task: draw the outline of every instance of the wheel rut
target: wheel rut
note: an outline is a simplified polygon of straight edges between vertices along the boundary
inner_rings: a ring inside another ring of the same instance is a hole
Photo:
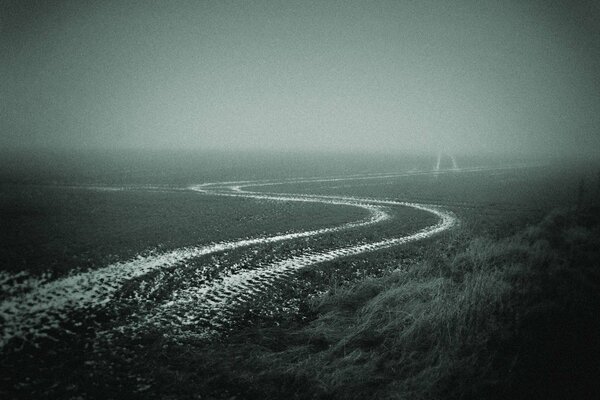
[[[452,213],[437,206],[395,201],[343,196],[329,196],[271,193],[252,191],[247,189],[289,183],[335,182],[342,180],[377,179],[404,176],[408,174],[381,174],[362,176],[300,179],[284,181],[265,181],[214,183],[196,185],[186,188],[201,195],[238,197],[242,198],[283,202],[309,202],[358,207],[369,212],[366,218],[331,227],[263,237],[249,238],[179,249],[163,253],[140,256],[132,260],[120,262],[101,268],[42,283],[26,291],[4,298],[0,304],[0,319],[2,327],[0,334],[0,349],[13,340],[29,341],[34,342],[38,339],[51,337],[74,312],[112,307],[117,292],[127,282],[155,271],[168,270],[196,258],[225,251],[330,234],[352,229],[364,229],[392,218],[386,209],[392,207],[411,207],[437,216],[437,222],[411,234],[373,242],[325,249],[320,251],[308,251],[252,268],[225,273],[198,286],[175,290],[168,301],[157,305],[126,326],[116,327],[120,331],[133,329],[169,319],[173,325],[202,327],[207,333],[213,334],[226,325],[237,308],[263,293],[279,281],[287,279],[297,271],[306,267],[342,258],[380,250],[430,237],[453,227],[458,222]]]

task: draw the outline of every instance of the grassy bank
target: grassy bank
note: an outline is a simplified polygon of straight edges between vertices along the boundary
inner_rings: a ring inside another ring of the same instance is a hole
[[[600,272],[597,261],[600,247],[599,210],[588,210],[584,212],[553,212],[538,224],[509,237],[498,239],[477,238],[471,240],[459,235],[447,242],[445,252],[433,251],[419,265],[378,278],[334,288],[312,303],[313,320],[307,325],[258,328],[231,336],[225,343],[209,346],[160,344],[160,338],[146,355],[153,360],[146,368],[158,393],[187,397],[200,393],[206,396],[253,398],[404,398],[418,399],[451,398],[590,398],[598,392],[600,348],[600,324],[597,317],[600,306]]]
[[[303,301],[298,314],[260,318],[254,317],[220,340],[208,342],[169,336],[169,331],[147,331],[132,339],[125,334],[114,341],[91,347],[96,332],[73,325],[61,341],[37,348],[28,347],[1,360],[6,398],[98,398],[333,399],[560,398],[595,398],[600,391],[597,378],[600,374],[600,272],[597,261],[600,251],[600,210],[590,208],[577,211],[557,211],[524,229],[487,232],[466,222],[461,228],[423,244],[406,254],[405,263],[370,276],[336,281],[338,268],[325,264],[314,269],[331,273],[328,292]],[[300,281],[310,280],[312,270],[307,270]],[[369,260],[379,266],[380,259]]]

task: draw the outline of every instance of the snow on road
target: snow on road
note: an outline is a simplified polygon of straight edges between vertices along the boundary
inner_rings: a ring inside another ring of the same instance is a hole
[[[188,319],[202,318],[202,310],[209,310],[211,318],[209,325],[219,327],[236,305],[248,300],[277,280],[307,266],[340,258],[383,249],[432,236],[453,226],[457,220],[452,214],[437,207],[411,203],[349,197],[267,193],[245,191],[248,186],[265,186],[286,183],[315,182],[334,182],[344,180],[371,179],[402,176],[407,174],[376,174],[363,176],[300,179],[284,181],[255,181],[201,184],[188,189],[208,195],[242,197],[252,199],[291,202],[315,202],[334,205],[360,207],[370,212],[367,218],[333,227],[255,238],[249,238],[175,250],[159,254],[140,256],[133,260],[120,262],[95,270],[76,274],[44,283],[27,291],[5,298],[0,304],[0,349],[14,339],[34,341],[41,337],[47,337],[65,321],[73,311],[101,307],[113,300],[114,295],[125,282],[153,271],[175,266],[187,260],[210,254],[234,249],[321,235],[351,229],[365,228],[391,218],[384,208],[392,206],[411,207],[437,215],[439,222],[414,234],[371,243],[330,249],[320,252],[309,252],[253,269],[221,276],[199,287],[189,288],[174,292],[170,301],[156,307],[154,316],[166,313],[173,309],[194,304],[194,315],[190,315]]]
[[[130,326],[123,329],[142,331],[149,325],[160,325],[169,320],[169,327],[192,325],[197,334],[208,336],[218,332],[218,328],[226,324],[237,307],[268,289],[279,280],[284,279],[302,268],[336,259],[375,251],[427,238],[450,228],[458,222],[452,213],[435,207],[411,203],[371,200],[380,204],[412,207],[435,214],[439,219],[437,223],[412,234],[370,243],[335,248],[317,252],[309,252],[281,260],[250,270],[244,270],[232,273],[198,287],[187,288],[174,292],[171,300],[158,307],[142,321],[134,322],[135,327]],[[198,323],[203,325],[204,332],[199,332]]]

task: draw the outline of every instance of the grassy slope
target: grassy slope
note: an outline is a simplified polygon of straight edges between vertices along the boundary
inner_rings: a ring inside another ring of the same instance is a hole
[[[600,272],[597,266],[600,244],[600,209],[578,212],[554,212],[535,225],[500,239],[470,233],[466,227],[430,243],[422,259],[409,267],[381,276],[335,286],[327,293],[310,301],[302,319],[283,319],[277,327],[273,320],[240,329],[221,342],[201,343],[191,340],[170,341],[160,333],[148,332],[144,338],[115,343],[94,356],[83,340],[80,344],[75,336],[63,345],[17,355],[21,359],[29,356],[28,368],[35,366],[32,381],[12,394],[22,397],[64,398],[75,394],[93,398],[154,398],[345,399],[384,398],[394,399],[497,398],[593,398],[599,393],[600,325],[597,317],[600,306]],[[23,377],[28,372],[13,369],[20,361],[7,359],[1,362],[7,380],[13,372]]]
[[[505,222],[507,211],[483,207],[468,208],[470,220],[461,215],[462,229],[415,247],[418,257],[408,251],[408,267],[379,277],[335,286],[329,293],[303,306],[303,320],[289,318],[274,326],[274,318],[240,331],[220,343],[174,342],[150,331],[141,341],[120,343],[120,348],[110,347],[100,356],[94,355],[86,342],[73,335],[50,347],[19,353],[18,360],[0,359],[0,387],[19,397],[67,398],[78,395],[102,398],[198,398],[231,398],[463,398],[588,398],[598,371],[600,329],[596,317],[600,308],[597,262],[599,229],[598,212],[555,213],[526,231],[518,229],[524,217],[530,222],[532,210],[510,211],[515,215]],[[11,376],[32,377],[28,384],[12,389]],[[393,253],[388,257],[398,264],[398,257]],[[336,267],[330,277],[340,278]],[[315,273],[327,265],[302,274]],[[382,262],[368,258],[379,267]],[[340,270],[348,267],[340,260]],[[496,199],[492,192],[485,196]]]
[[[159,363],[151,350],[149,370],[159,392],[187,397],[193,393],[211,394],[218,397],[240,395],[245,398],[423,398],[588,398],[598,391],[600,347],[600,325],[596,319],[600,305],[600,272],[597,267],[600,239],[600,218],[597,211],[582,213],[552,213],[539,224],[504,239],[474,238],[467,246],[463,236],[449,239],[446,253],[430,253],[421,264],[377,279],[368,279],[350,286],[337,287],[313,304],[314,319],[309,325],[259,329],[235,335],[224,345],[207,347],[190,344],[168,350]],[[168,359],[166,354],[178,354]]]

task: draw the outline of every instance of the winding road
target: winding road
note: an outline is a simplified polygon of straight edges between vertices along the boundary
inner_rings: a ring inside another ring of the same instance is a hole
[[[159,254],[138,257],[132,260],[116,263],[96,270],[75,274],[44,283],[28,291],[5,298],[0,304],[0,350],[14,339],[34,342],[40,338],[51,338],[74,311],[95,309],[110,305],[119,289],[128,281],[157,270],[166,270],[186,261],[207,255],[235,249],[316,236],[349,230],[365,229],[393,217],[385,210],[391,207],[409,207],[436,215],[437,222],[411,234],[372,242],[330,248],[319,251],[308,251],[249,269],[231,270],[197,286],[182,288],[173,292],[169,300],[138,316],[119,330],[134,330],[155,322],[169,320],[171,324],[183,326],[197,326],[209,335],[217,333],[241,305],[302,268],[337,259],[380,250],[427,238],[449,229],[458,223],[454,214],[438,206],[368,198],[263,192],[255,189],[286,183],[322,183],[357,180],[390,178],[432,172],[413,172],[415,173],[358,175],[343,177],[299,179],[280,181],[254,181],[198,184],[186,188],[201,195],[236,197],[249,199],[288,202],[307,202],[358,207],[368,211],[367,218],[332,227],[271,236],[236,240],[174,250]]]

